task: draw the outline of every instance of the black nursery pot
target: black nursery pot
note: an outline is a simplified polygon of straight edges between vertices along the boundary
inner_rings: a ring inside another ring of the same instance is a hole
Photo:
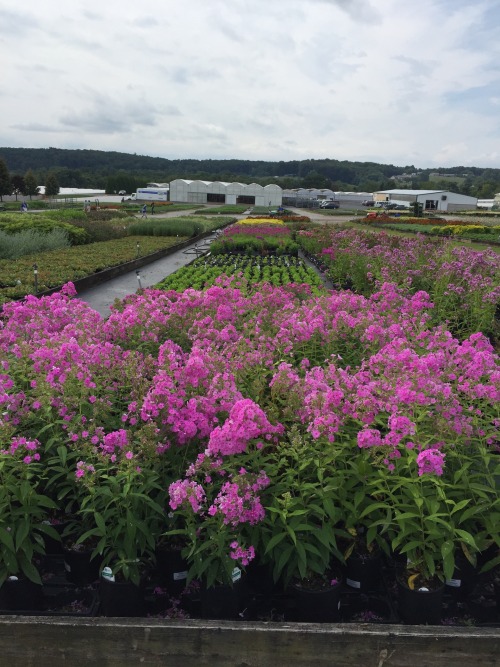
[[[378,590],[380,587],[381,579],[382,553],[379,551],[374,554],[358,554],[354,553],[348,558],[346,563],[345,580],[346,585],[353,589],[364,592]]]
[[[398,587],[398,605],[399,615],[405,624],[418,625],[426,624],[433,625],[440,625],[442,616],[443,596],[445,586],[444,584],[435,589],[424,592],[417,590],[412,590],[404,583],[398,579],[397,583]]]
[[[243,588],[242,581],[240,580],[231,585],[218,585],[208,588],[202,586],[201,595],[201,610],[202,618],[206,619],[221,620],[230,620],[238,618],[242,602],[243,594]]]
[[[43,590],[42,585],[35,583],[28,579],[22,577],[16,580],[6,580],[0,589],[0,608],[9,611],[27,611],[31,610],[36,611],[43,609],[44,601]]]
[[[294,584],[291,587],[292,596],[296,605],[296,611],[293,619],[302,622],[318,623],[325,622],[336,622],[340,620],[340,597],[342,587],[340,583],[338,585],[329,587],[322,590],[313,590]]]
[[[185,588],[188,571],[188,566],[187,561],[181,556],[181,550],[169,549],[160,549],[156,551],[156,567],[158,575],[169,593],[175,595],[180,593]]]
[[[456,560],[455,569],[452,578],[446,581],[446,591],[451,594],[454,598],[462,600],[466,598],[472,591],[477,581],[477,571],[471,563],[466,558],[462,557],[457,559]]]
[[[81,551],[69,549],[64,549],[64,565],[66,573],[66,579],[70,582],[80,586],[92,583],[99,578],[100,559],[91,559],[92,550],[83,550]]]
[[[101,611],[104,616],[117,617],[139,617],[145,615],[145,598],[143,586],[138,586],[129,581],[121,582],[113,582],[101,576],[99,589],[101,604]]]

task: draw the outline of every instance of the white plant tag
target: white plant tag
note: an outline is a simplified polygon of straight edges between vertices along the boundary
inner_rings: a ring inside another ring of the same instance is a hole
[[[231,574],[232,582],[234,583],[240,580],[241,578],[241,570],[237,567],[235,567],[232,572]]]
[[[461,587],[461,580],[459,579],[448,579],[450,580],[446,580],[446,585],[451,586],[449,587],[454,587],[458,588]]]
[[[174,572],[173,575],[173,579],[174,581],[178,581],[187,579],[187,571],[182,571],[184,572]]]
[[[361,582],[349,579],[350,578],[346,578],[346,584],[354,588],[359,589],[361,588]]]

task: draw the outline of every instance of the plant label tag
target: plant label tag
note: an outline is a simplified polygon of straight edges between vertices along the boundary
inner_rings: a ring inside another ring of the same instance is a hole
[[[350,578],[346,578],[346,584],[354,588],[359,589],[361,588],[361,582],[349,579]]]
[[[65,569],[67,572],[71,572],[71,566],[66,562],[64,562],[64,565]]]
[[[180,572],[174,572],[173,575],[173,580],[175,581],[179,581],[187,579],[187,571],[184,571]]]
[[[233,584],[241,579],[241,570],[237,567],[235,567],[232,571],[231,576]]]
[[[451,586],[449,587],[454,587],[458,588],[461,587],[461,580],[459,579],[448,579],[450,580],[446,580],[446,585]]]

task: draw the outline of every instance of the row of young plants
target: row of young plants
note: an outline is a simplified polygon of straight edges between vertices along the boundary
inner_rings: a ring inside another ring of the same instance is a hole
[[[321,262],[334,284],[351,288],[358,294],[372,295],[382,282],[392,282],[410,294],[423,290],[428,293],[433,304],[431,312],[432,323],[436,325],[444,323],[454,335],[463,338],[480,331],[497,341],[500,332],[498,316],[500,297],[500,256],[492,250],[476,251],[464,246],[458,247],[445,239],[430,239],[422,236],[406,237],[386,234],[382,231],[366,232],[340,227],[298,231],[296,238],[303,250]]]
[[[173,274],[167,277],[155,286],[157,289],[183,291],[187,289],[205,289],[215,284],[221,284],[221,277],[232,277],[227,283],[238,287],[245,293],[259,288],[259,284],[264,282],[278,287],[288,285],[292,283],[299,285],[307,285],[313,288],[312,293],[319,293],[322,287],[322,282],[316,271],[306,266],[301,259],[291,256],[277,256],[251,257],[244,255],[236,255],[228,254],[214,255],[199,258],[189,265],[178,270]]]
[[[416,232],[424,234],[451,237],[472,239],[486,243],[497,243],[500,239],[500,226],[496,225],[492,222],[489,224],[480,224],[476,222],[461,220],[428,219],[410,218],[403,216],[396,218],[383,214],[373,218],[366,218],[360,222],[367,224],[373,228],[386,228],[401,231],[405,231]]]
[[[226,228],[220,238],[211,244],[211,254],[234,254],[241,253],[249,255],[262,255],[268,253],[279,255],[298,255],[298,247],[292,236],[291,230],[286,226],[280,218],[274,218],[269,217],[250,217],[240,220],[235,224]]]
[[[74,281],[88,276],[108,268],[113,267],[160,250],[169,248],[186,239],[175,237],[165,237],[137,236],[123,238],[80,246],[35,253],[23,256],[15,260],[0,260],[0,304],[32,294],[60,286],[69,281]]]
[[[232,219],[228,217],[213,219],[201,216],[185,216],[174,218],[162,219],[153,216],[146,220],[136,220],[127,227],[127,234],[134,236],[180,236],[190,238],[197,236],[203,233],[212,231],[228,224]]]
[[[439,581],[452,578],[459,559],[495,566],[500,545],[499,443],[500,361],[484,334],[476,333],[460,342],[442,326],[431,326],[432,301],[423,290],[410,295],[393,283],[385,282],[367,298],[346,289],[309,297],[301,289],[264,286],[249,295],[230,285],[182,292],[145,290],[116,306],[107,321],[76,298],[70,284],[61,293],[5,305],[0,330],[0,442],[0,583],[13,574],[38,580],[35,557],[44,554],[46,537],[58,537],[52,522],[66,520],[64,543],[90,546],[93,557],[119,577],[139,583],[144,567],[158,556],[159,548],[181,547],[189,579],[198,579],[207,587],[229,583],[253,562],[266,566],[277,582],[333,587],[340,581],[340,563],[378,551],[403,558],[404,579],[409,586],[431,588]]]

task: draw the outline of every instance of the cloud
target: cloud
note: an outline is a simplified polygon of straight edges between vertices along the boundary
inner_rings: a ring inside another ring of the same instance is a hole
[[[249,159],[295,159],[324,157],[422,166],[483,159],[495,166],[500,147],[499,107],[500,57],[500,5],[497,0],[419,0],[418,4],[392,0],[192,0],[188,3],[170,2],[166,11],[164,0],[144,0],[140,6],[88,0],[61,5],[59,0],[26,0],[21,9],[0,8],[0,62],[10,64],[2,69],[2,142],[7,146],[55,145],[123,151],[171,157],[238,157]]]
[[[54,133],[61,131],[56,126],[43,124],[34,122],[35,123],[19,124],[14,124],[10,126],[12,129],[19,130],[26,132]]]
[[[120,104],[106,96],[96,96],[88,110],[69,110],[59,117],[60,124],[68,130],[79,131],[100,134],[117,134],[130,132],[141,127],[155,127],[158,123],[159,110],[150,105],[143,105],[141,101],[124,103]],[[167,105],[162,108],[162,114],[179,115],[175,107],[171,107]]]

